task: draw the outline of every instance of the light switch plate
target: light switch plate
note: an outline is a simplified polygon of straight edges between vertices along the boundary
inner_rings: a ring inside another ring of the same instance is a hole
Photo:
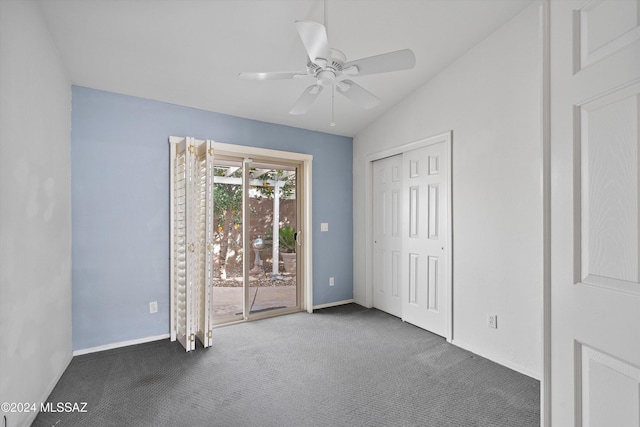
[[[328,231],[329,227],[328,223],[321,223],[321,232],[326,232]]]

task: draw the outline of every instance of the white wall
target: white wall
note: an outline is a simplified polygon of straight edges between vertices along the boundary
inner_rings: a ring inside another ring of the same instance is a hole
[[[0,254],[0,402],[39,402],[45,400],[71,359],[71,215],[70,192],[70,155],[71,87],[42,17],[38,4],[33,1],[0,0],[0,199],[1,203]],[[29,425],[35,413],[0,413],[7,417],[7,426]]]
[[[474,48],[354,138],[354,297],[358,303],[371,307],[371,294],[367,292],[365,262],[367,226],[365,222],[365,182],[368,172],[366,156],[453,129],[453,183],[454,343],[538,379],[542,371],[541,355],[542,225],[541,170],[541,51],[539,35],[539,4],[535,3]],[[486,325],[486,313],[498,314],[498,330],[489,329]]]

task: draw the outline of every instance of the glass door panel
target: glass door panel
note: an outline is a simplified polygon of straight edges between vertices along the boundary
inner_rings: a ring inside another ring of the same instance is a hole
[[[214,156],[214,238],[212,304],[214,323],[219,324],[270,315],[275,312],[297,311],[300,306],[298,255],[297,230],[299,209],[297,195],[298,169],[296,165],[270,161],[254,160],[228,156]]]
[[[243,190],[243,175],[242,160],[219,158],[215,157],[214,162],[214,230],[213,282],[212,292],[213,310],[214,323],[224,323],[243,319],[244,315],[243,303],[244,299],[243,250],[243,226],[242,222]]]
[[[297,308],[299,304],[296,233],[298,217],[298,207],[296,195],[297,171],[296,166],[253,161],[249,170],[249,237],[251,248],[248,279],[249,291],[248,311],[250,315],[266,314],[270,312]]]

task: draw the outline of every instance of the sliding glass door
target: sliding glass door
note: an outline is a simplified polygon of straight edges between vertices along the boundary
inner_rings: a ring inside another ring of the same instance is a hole
[[[305,310],[311,312],[313,305],[311,287],[311,236],[302,233],[311,228],[311,155],[225,144],[191,137],[170,137],[170,333],[172,341],[178,340],[187,351],[195,350],[196,338],[206,347],[212,345],[212,326]]]
[[[298,286],[299,223],[298,178],[298,164],[270,159],[240,157],[225,153],[214,155],[214,246],[212,299],[214,323],[221,324],[301,310],[301,292]]]
[[[248,235],[251,246],[248,271],[249,293],[248,312],[252,315],[285,309],[297,308],[298,304],[297,279],[297,231],[298,213],[296,195],[296,167],[282,164],[252,162],[249,169],[248,213],[249,219]]]
[[[170,332],[172,341],[178,340],[188,352],[195,349],[197,338],[205,348],[213,344],[213,326],[305,310],[311,312],[313,305],[311,286],[311,236],[302,233],[311,228],[311,155],[226,144],[186,137],[171,137],[170,176]]]

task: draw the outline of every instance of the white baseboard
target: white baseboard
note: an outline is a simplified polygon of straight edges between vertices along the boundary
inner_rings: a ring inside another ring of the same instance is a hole
[[[345,300],[334,302],[324,304],[313,306],[313,309],[320,309],[332,307],[342,305],[353,303],[356,301],[353,299],[347,299],[349,300]]]
[[[479,349],[474,346],[454,339],[451,343],[456,346],[471,352],[508,368],[537,380],[540,381],[541,376],[540,373],[534,371],[528,368],[523,367],[510,361],[504,359],[504,358],[495,356],[495,355]]]
[[[62,369],[58,373],[52,380],[42,394],[40,399],[37,402],[37,411],[29,412],[29,414],[25,421],[25,426],[31,425],[37,416],[40,411],[41,405],[42,403],[46,402],[53,390],[68,367],[72,359],[72,355],[70,352],[65,358],[65,362]]]
[[[114,343],[100,346],[77,350],[73,351],[73,356],[75,356],[97,352],[118,348],[123,347],[155,341],[170,338],[170,334],[163,334],[161,335],[154,336],[131,340]]]

